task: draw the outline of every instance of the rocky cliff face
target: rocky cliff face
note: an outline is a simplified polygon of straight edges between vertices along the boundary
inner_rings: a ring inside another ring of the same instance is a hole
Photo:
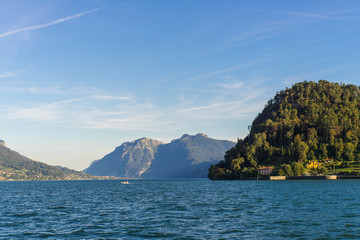
[[[149,168],[153,160],[158,147],[162,143],[156,140],[148,138],[143,138],[130,142],[126,142],[118,147],[111,153],[107,155],[100,160],[95,161],[86,169],[84,171],[92,175],[101,176],[114,176],[134,178],[139,177]]]
[[[194,136],[186,134],[179,139],[174,140],[167,144],[162,143],[152,139],[144,138],[131,142],[127,142],[118,147],[111,153],[105,156],[103,159],[95,161],[84,171],[93,175],[107,176],[130,177],[157,178],[163,178],[206,177],[210,165],[222,160],[226,150],[234,146],[234,142],[223,140],[218,140],[212,139],[204,134],[198,134]]]
[[[159,146],[158,150],[149,170],[143,174],[143,177],[148,178],[203,178],[207,177],[208,170],[210,165],[223,159],[225,152],[228,147],[232,147],[236,144],[230,141],[213,139],[204,134],[198,134],[194,136],[186,134],[179,139],[174,140],[170,143]]]

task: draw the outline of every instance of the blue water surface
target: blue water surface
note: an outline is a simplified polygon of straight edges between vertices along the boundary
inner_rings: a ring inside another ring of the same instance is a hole
[[[173,239],[360,239],[360,180],[340,180],[272,181],[212,181],[205,179],[187,179],[185,180],[129,180],[130,184],[123,184],[119,181],[48,181],[26,182],[0,182],[0,239],[6,239]]]

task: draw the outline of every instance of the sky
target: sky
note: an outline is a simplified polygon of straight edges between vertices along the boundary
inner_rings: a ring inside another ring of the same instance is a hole
[[[102,158],[124,142],[146,137],[168,142],[185,134],[205,133],[212,138],[235,141],[248,135],[248,127],[267,102],[279,91],[298,82],[325,80],[360,85],[360,1],[304,0],[263,0],[251,1],[209,0],[153,1],[91,0],[0,0],[0,139],[4,140],[8,147],[34,160],[79,170],[85,169],[94,160]]]

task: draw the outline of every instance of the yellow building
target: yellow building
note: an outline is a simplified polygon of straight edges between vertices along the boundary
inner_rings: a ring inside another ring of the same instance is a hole
[[[319,161],[313,160],[308,164],[307,163],[307,168],[310,169],[316,169],[318,168],[323,164],[318,162]]]

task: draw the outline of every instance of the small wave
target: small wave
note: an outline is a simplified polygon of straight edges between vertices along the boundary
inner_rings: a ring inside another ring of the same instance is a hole
[[[72,232],[71,235],[78,236],[86,236],[87,235],[85,230],[81,229],[82,230],[77,230]]]
[[[23,218],[36,216],[39,214],[36,212],[31,212],[29,213],[16,213],[12,215],[12,217],[19,218]]]

